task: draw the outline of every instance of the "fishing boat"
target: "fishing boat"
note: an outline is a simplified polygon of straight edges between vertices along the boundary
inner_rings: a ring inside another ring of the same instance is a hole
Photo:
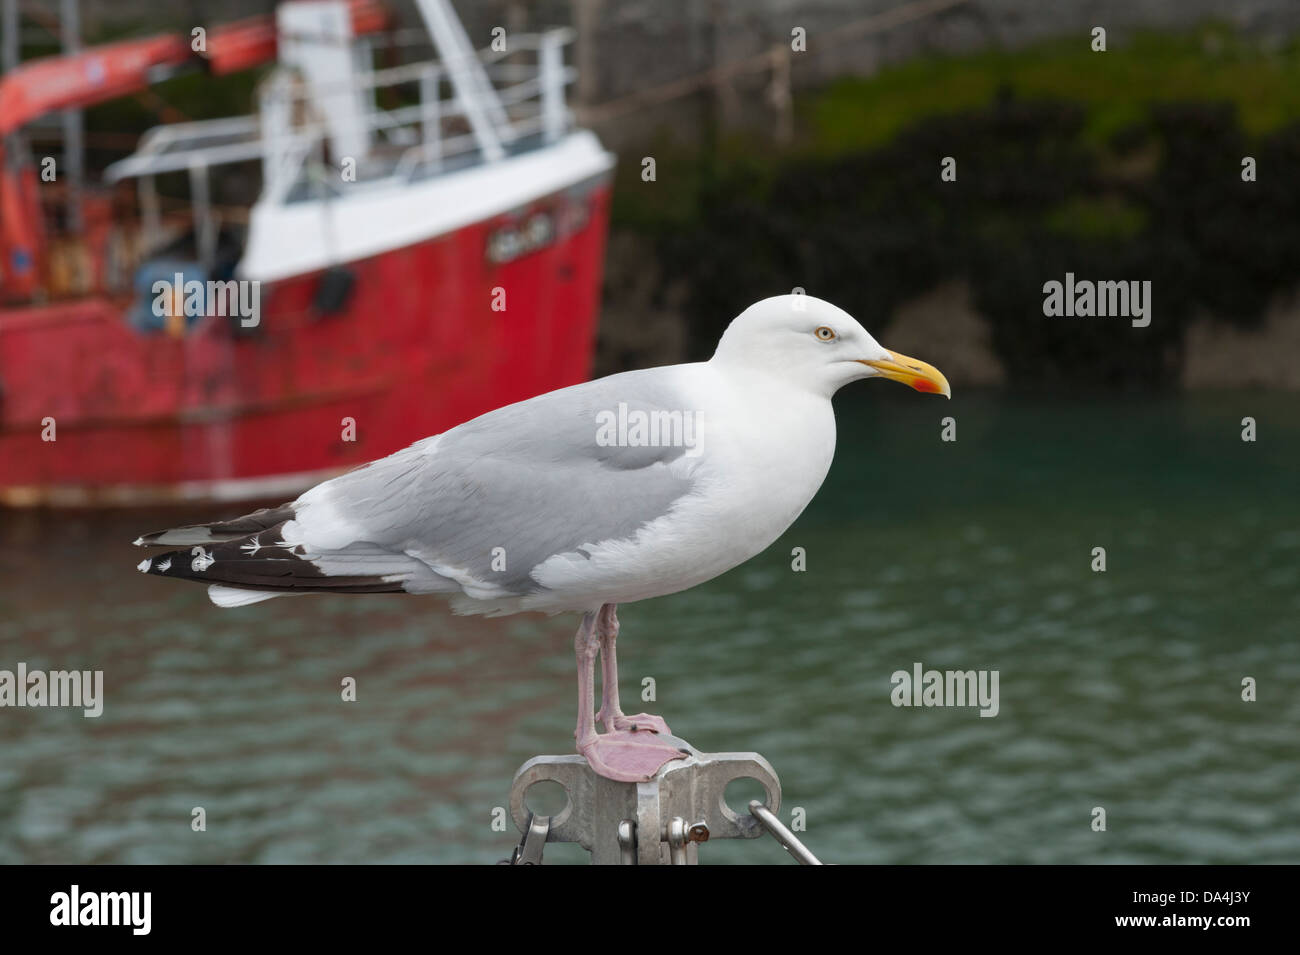
[[[574,128],[564,95],[576,72],[564,63],[571,30],[494,37],[477,50],[448,0],[415,0],[432,58],[389,65],[396,31],[386,10],[371,0],[289,0],[269,17],[79,50],[15,65],[0,84],[0,505],[82,506],[279,498],[499,406],[585,379],[590,374],[614,159],[590,131]],[[203,70],[215,77],[261,65],[272,67],[259,83],[252,115],[164,124],[144,133],[132,153],[106,167],[96,183],[68,177],[26,143],[24,128],[52,115],[138,92],[183,70]],[[252,184],[244,204],[226,197],[230,172]]]

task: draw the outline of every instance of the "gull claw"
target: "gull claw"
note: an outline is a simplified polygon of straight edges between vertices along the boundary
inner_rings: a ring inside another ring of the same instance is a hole
[[[648,732],[665,735],[670,735],[670,729],[663,718],[654,714],[641,713],[633,715],[621,715],[614,718],[614,728],[619,731],[642,732]]]

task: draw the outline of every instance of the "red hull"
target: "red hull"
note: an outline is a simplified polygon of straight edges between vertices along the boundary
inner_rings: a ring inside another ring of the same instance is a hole
[[[322,278],[319,272],[262,286],[260,327],[247,337],[233,335],[226,318],[206,318],[183,338],[138,333],[124,320],[124,302],[100,299],[0,312],[0,502],[11,504],[109,504],[197,498],[247,499],[293,493],[320,478],[384,455],[502,405],[586,379],[590,371],[609,203],[609,187],[603,183],[543,198],[522,210],[463,228],[454,233],[347,265],[354,279],[346,304],[334,314],[320,315],[312,305]],[[500,265],[486,255],[491,235],[540,213],[581,227],[551,244]],[[53,418],[55,441],[43,440],[43,421]],[[345,417],[355,420],[355,440],[344,440]],[[505,310],[493,310],[495,288],[504,289]]]

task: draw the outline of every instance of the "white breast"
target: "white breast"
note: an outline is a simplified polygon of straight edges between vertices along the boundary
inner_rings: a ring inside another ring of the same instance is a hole
[[[702,364],[683,367],[683,387],[701,421],[698,452],[680,456],[671,466],[691,475],[697,490],[679,501],[668,513],[643,527],[633,538],[593,543],[586,554],[560,554],[539,565],[532,575],[546,590],[522,601],[523,609],[551,610],[590,609],[604,603],[621,603],[677,592],[718,576],[764,550],[792,524],[822,484],[834,454],[835,424],[830,400],[764,375]]]

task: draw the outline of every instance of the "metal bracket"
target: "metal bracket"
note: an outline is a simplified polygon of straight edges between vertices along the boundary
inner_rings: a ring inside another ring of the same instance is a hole
[[[777,816],[756,800],[750,800],[749,809],[753,817],[757,819],[767,833],[773,836],[792,857],[802,865],[823,865],[816,856],[781,822]]]
[[[551,825],[550,817],[530,814],[521,843],[515,850],[510,861],[514,865],[541,865],[544,845],[547,840]]]
[[[548,842],[577,843],[592,853],[592,864],[696,864],[700,842],[718,838],[755,838],[764,834],[764,828],[751,813],[735,813],[725,802],[725,788],[736,779],[753,778],[763,786],[766,796],[763,805],[774,814],[780,809],[781,785],[771,765],[758,753],[703,754],[674,737],[665,737],[691,753],[688,757],[667,763],[649,783],[619,783],[595,774],[581,755],[539,756],[526,761],[516,774],[510,794],[510,814],[522,833],[535,821],[525,804],[526,791],[539,782],[552,781],[564,788],[568,802],[563,810],[549,819]]]

